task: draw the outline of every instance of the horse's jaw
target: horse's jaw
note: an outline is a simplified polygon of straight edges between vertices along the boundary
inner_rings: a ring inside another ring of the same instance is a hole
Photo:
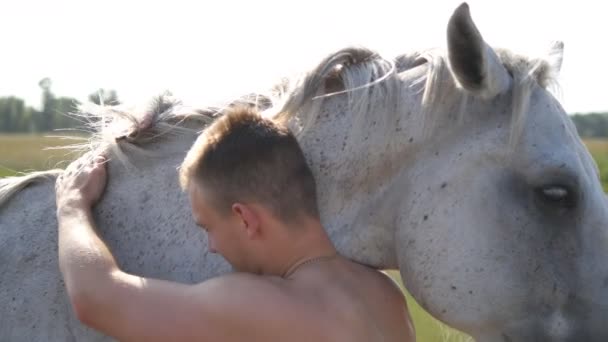
[[[359,263],[378,269],[397,269],[394,234],[395,230],[394,220],[394,206],[398,203],[380,195],[387,191],[378,191],[378,195],[370,196],[370,194],[360,193],[353,196],[336,211],[326,210],[330,206],[321,207],[321,215],[323,224],[333,243],[341,254]],[[319,197],[323,198],[326,194],[321,193]],[[343,198],[339,193],[338,197]]]

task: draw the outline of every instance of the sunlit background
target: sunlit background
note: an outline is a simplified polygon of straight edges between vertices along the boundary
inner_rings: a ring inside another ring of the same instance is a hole
[[[21,100],[28,119],[46,111],[60,111],[73,99],[82,102],[102,88],[123,103],[138,103],[168,89],[189,104],[200,104],[265,88],[283,75],[305,70],[331,51],[349,45],[364,45],[378,50],[386,56],[429,47],[445,47],[447,19],[460,2],[455,0],[391,1],[235,1],[231,0],[211,1],[82,1],[58,0],[54,1],[8,0],[1,4],[0,34],[2,47],[0,55],[0,106],[13,108]],[[561,39],[565,44],[564,60],[560,78],[562,103],[568,113],[608,112],[607,80],[608,28],[603,1],[492,1],[470,0],[469,4],[474,19],[486,41],[496,47],[504,47],[530,55],[545,56],[552,41]],[[22,123],[23,129],[0,131],[0,178],[20,171],[55,167],[65,156],[43,151],[42,147],[59,143],[51,138],[43,138],[46,123]],[[604,182],[608,182],[608,117],[601,123],[587,114],[589,131],[583,134],[602,171]],[[410,299],[419,341],[465,341],[468,337],[453,332],[425,315]],[[0,126],[15,118],[0,114]]]
[[[55,94],[83,100],[97,88],[115,89],[120,99],[127,102],[135,102],[166,89],[191,102],[206,101],[229,94],[238,94],[269,83],[286,73],[307,67],[331,50],[350,44],[360,44],[378,49],[388,55],[426,47],[444,47],[446,26],[450,14],[461,1],[450,0],[400,1],[234,1],[125,1],[121,0],[91,1],[3,1],[1,26],[3,49],[0,59],[0,96],[15,95],[25,99],[28,105],[40,105],[40,89],[37,82],[49,76]],[[564,106],[569,113],[608,110],[608,99],[603,86],[608,76],[606,35],[608,31],[602,1],[485,1],[471,0],[470,4],[473,17],[484,37],[491,45],[543,55],[552,40],[565,41],[565,53],[561,79]]]

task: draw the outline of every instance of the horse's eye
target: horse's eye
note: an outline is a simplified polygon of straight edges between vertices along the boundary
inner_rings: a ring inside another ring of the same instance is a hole
[[[542,192],[545,197],[554,201],[560,201],[566,198],[569,194],[568,190],[563,187],[557,186],[550,186],[542,188]]]
[[[541,197],[546,203],[566,207],[574,207],[575,203],[574,197],[572,191],[568,187],[560,185],[546,185],[538,189],[538,192]]]

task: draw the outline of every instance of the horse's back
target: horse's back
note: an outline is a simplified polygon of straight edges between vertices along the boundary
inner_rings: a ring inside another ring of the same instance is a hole
[[[74,341],[78,340],[95,341],[107,340],[107,338],[80,324],[73,314],[59,270],[57,259],[57,225],[56,221],[53,182],[46,181],[28,187],[19,193],[0,209],[0,304],[0,341]]]
[[[162,160],[162,163],[146,158],[139,160],[133,158],[134,167],[127,169],[117,162],[111,162],[108,167],[109,183],[101,203],[97,204],[95,220],[100,233],[110,248],[123,270],[138,275],[187,283],[196,283],[229,270],[227,263],[219,256],[208,253],[206,235],[193,221],[187,195],[181,191],[178,181],[177,165],[184,159],[182,154]],[[188,147],[183,147],[184,155]]]
[[[229,271],[228,264],[219,256],[208,253],[205,235],[193,222],[187,197],[179,188],[176,168],[184,156],[180,154],[160,160],[148,157],[134,158],[132,167],[128,168],[113,160],[108,165],[108,185],[101,201],[95,208],[94,217],[100,234],[109,246],[122,269],[133,274],[187,283],[195,283]],[[80,324],[73,313],[58,266],[56,208],[53,181],[48,180],[28,187],[18,193],[0,209],[0,303],[6,304],[0,307],[0,341],[104,341],[110,339]],[[188,147],[182,147],[183,154]]]

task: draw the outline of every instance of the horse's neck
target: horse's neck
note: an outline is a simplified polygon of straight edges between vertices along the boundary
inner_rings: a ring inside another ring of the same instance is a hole
[[[409,148],[413,142],[407,117],[413,115],[408,108],[395,108],[386,116],[379,112],[371,111],[365,115],[354,118],[346,109],[346,96],[337,96],[326,101],[315,125],[299,138],[317,181],[319,204],[322,220],[332,240],[341,252],[360,262],[378,267],[389,268],[396,267],[394,239],[394,211],[389,209],[399,200],[391,190],[391,186],[401,169],[404,160],[409,158]],[[417,94],[408,94],[415,101]]]
[[[407,192],[397,192],[407,180],[408,169],[441,138],[439,132],[451,132],[459,120],[460,108],[466,100],[456,88],[449,86],[438,91],[430,110],[422,107],[423,90],[420,84],[415,83],[426,71],[424,67],[419,67],[414,70],[404,72],[399,75],[403,83],[397,93],[398,101],[391,109],[371,107],[364,115],[353,115],[348,109],[347,96],[341,95],[325,100],[317,121],[299,139],[315,174],[322,220],[334,242],[342,253],[363,263],[388,268],[396,267],[394,234],[397,206],[408,198]]]
[[[145,148],[147,152],[134,151],[125,153],[127,166],[118,161],[112,162],[109,169],[110,179],[107,194],[99,207],[102,212],[99,223],[107,228],[103,229],[119,258],[123,260],[134,260],[127,245],[121,245],[128,238],[156,226],[158,234],[162,234],[159,241],[132,239],[154,251],[162,252],[149,244],[172,240],[179,230],[187,229],[189,234],[194,234],[187,201],[179,189],[177,182],[177,168],[196,137],[195,134],[181,133],[160,138],[158,142],[149,144]],[[380,267],[396,266],[395,254],[388,251],[392,233],[385,228],[389,226],[377,218],[380,209],[375,198],[383,182],[373,183],[364,180],[384,179],[370,174],[362,180],[359,172],[348,175],[335,173],[347,165],[354,170],[360,168],[361,160],[341,160],[341,151],[333,148],[340,143],[326,131],[320,131],[319,142],[315,138],[305,140],[303,145],[305,153],[309,156],[318,183],[319,205],[324,223],[333,241],[343,254],[362,262]],[[126,221],[119,221],[121,225],[132,227],[126,233],[116,228],[117,217],[123,217]],[[160,262],[160,257],[155,254],[148,256]],[[153,270],[144,270],[147,275],[155,275]],[[356,176],[356,184],[348,176]],[[129,265],[134,269],[140,269],[137,265]],[[370,250],[370,245],[379,246]]]

